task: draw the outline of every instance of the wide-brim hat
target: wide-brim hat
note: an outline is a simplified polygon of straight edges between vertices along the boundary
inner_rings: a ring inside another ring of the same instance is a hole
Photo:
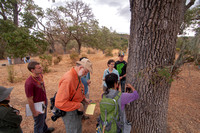
[[[85,58],[80,61],[75,62],[80,65],[81,65],[90,72],[92,73],[93,69],[92,71],[93,67],[92,69],[92,64],[89,59],[85,59]]]
[[[14,87],[6,88],[2,86],[0,86],[0,102],[6,99],[10,94],[13,88]]]

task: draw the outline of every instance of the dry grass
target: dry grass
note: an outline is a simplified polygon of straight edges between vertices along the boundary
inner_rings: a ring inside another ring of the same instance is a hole
[[[168,118],[169,128],[172,133],[196,133],[200,132],[200,90],[199,92],[200,84],[200,72],[192,65],[188,64],[182,67],[183,71],[178,75],[182,78],[174,81],[171,88],[169,106],[169,111]],[[83,133],[94,133],[96,125],[96,120],[99,114],[99,102],[101,98],[102,90],[102,80],[103,72],[107,67],[107,61],[111,58],[117,61],[117,51],[113,51],[114,57],[105,57],[101,51],[94,50],[96,54],[87,55],[87,49],[83,49],[82,54],[86,55],[90,59],[93,64],[93,73],[91,76],[91,80],[92,82],[90,86],[90,98],[97,104],[94,116],[90,116],[90,120],[83,121]],[[24,133],[33,133],[33,121],[32,117],[25,117],[25,105],[27,102],[24,89],[24,84],[26,79],[30,74],[27,69],[27,64],[21,64],[19,65],[13,65],[16,73],[16,78],[20,79],[19,81],[12,84],[7,81],[7,74],[6,67],[0,66],[1,75],[0,76],[0,84],[7,87],[14,86],[13,91],[11,95],[11,105],[20,110],[23,120],[21,124],[22,129]],[[58,89],[58,83],[63,74],[71,68],[69,55],[63,55],[63,60],[57,65],[50,66],[51,72],[44,75],[44,79],[47,92],[47,97],[51,98]],[[55,133],[65,133],[65,128],[61,118],[54,122],[50,120],[51,114],[48,106],[47,121],[48,126],[56,128]],[[0,64],[8,62],[5,60],[1,60]],[[39,57],[35,57],[34,60],[39,61]]]

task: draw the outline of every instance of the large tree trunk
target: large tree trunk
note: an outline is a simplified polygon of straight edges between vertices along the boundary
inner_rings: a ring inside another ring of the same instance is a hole
[[[131,25],[129,45],[129,53],[127,71],[127,83],[131,83],[136,89],[140,95],[140,99],[131,103],[131,105],[126,108],[127,114],[127,119],[133,122],[132,129],[132,133],[166,133],[167,129],[167,115],[168,107],[169,91],[171,84],[169,79],[164,76],[158,75],[157,68],[161,68],[159,71],[163,71],[162,67],[163,68],[172,66],[174,62],[175,56],[175,52],[176,40],[180,25],[182,21],[182,17],[185,4],[185,0],[130,0],[131,10]]]

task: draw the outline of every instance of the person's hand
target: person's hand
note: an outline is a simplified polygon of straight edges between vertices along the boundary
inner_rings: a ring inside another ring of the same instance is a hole
[[[87,84],[90,85],[91,83],[90,79],[89,81],[88,79]]]
[[[18,115],[21,113],[18,111],[15,113]]]
[[[86,104],[90,104],[92,100],[91,100],[87,98],[85,98],[85,102]]]
[[[128,88],[131,88],[132,92],[136,89],[132,86],[132,85],[128,83],[129,84],[126,84],[127,89]]]
[[[36,117],[40,114],[42,113],[38,111],[35,111],[33,114],[34,117]]]
[[[121,75],[120,80],[123,78]]]
[[[81,105],[79,109],[77,110],[83,112],[84,111],[84,107],[82,103],[80,103]]]

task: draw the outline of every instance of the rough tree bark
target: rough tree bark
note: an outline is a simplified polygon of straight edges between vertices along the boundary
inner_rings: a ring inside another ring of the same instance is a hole
[[[161,76],[157,76],[157,68],[162,68],[172,66],[174,62],[175,56],[175,48],[177,36],[179,29],[180,25],[183,20],[185,5],[186,0],[130,0],[131,14],[131,27],[130,31],[128,64],[127,69],[127,83],[131,83],[136,89],[140,95],[140,99],[132,103],[126,108],[127,114],[127,119],[133,122],[132,129],[132,133],[167,133],[167,116],[168,106],[169,92],[171,84],[166,78]]]
[[[13,7],[13,20],[14,24],[18,27],[18,20],[19,22],[18,18],[19,14],[18,8],[18,4],[17,1],[15,1],[12,3]]]

